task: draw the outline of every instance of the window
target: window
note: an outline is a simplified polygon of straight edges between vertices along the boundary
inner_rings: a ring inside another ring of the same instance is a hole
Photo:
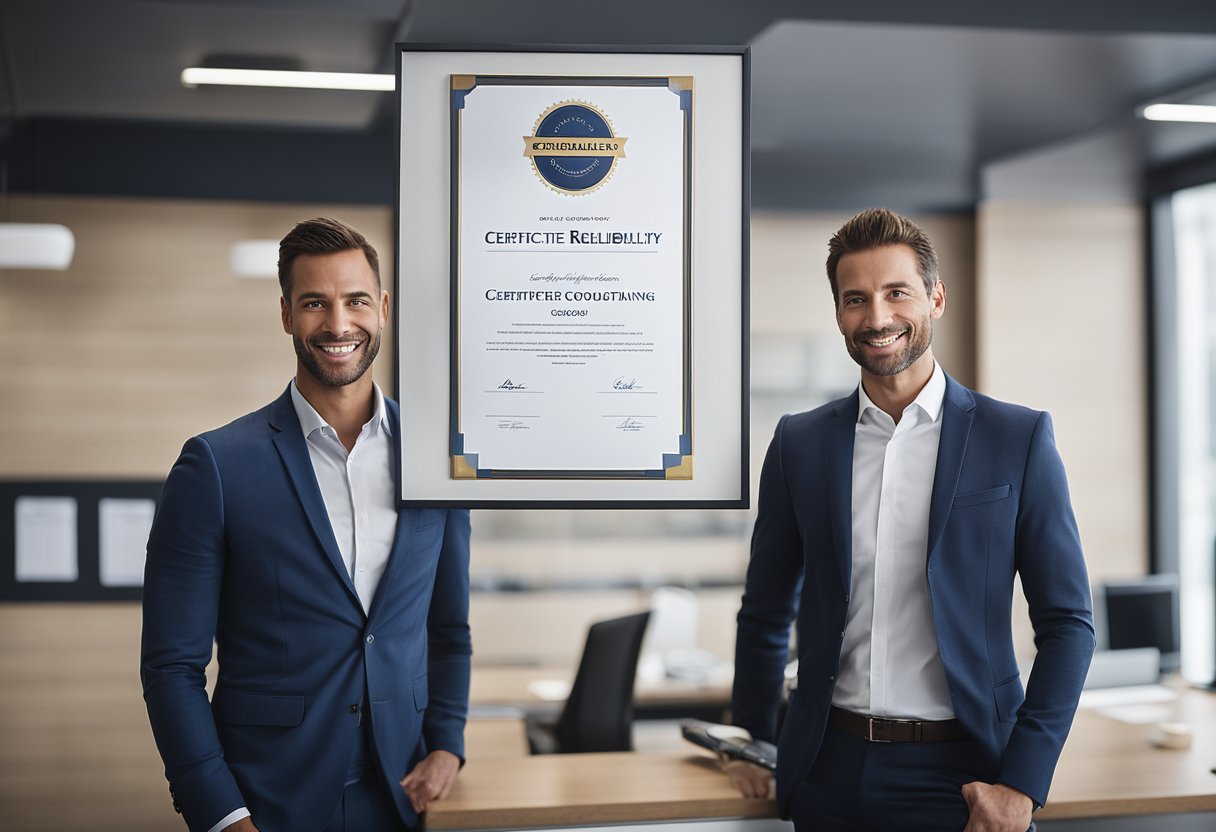
[[[1155,516],[1156,536],[1155,571],[1179,573],[1183,675],[1195,683],[1216,682],[1216,181],[1171,191],[1155,201],[1153,220],[1155,247],[1154,310],[1155,382],[1154,388]]]

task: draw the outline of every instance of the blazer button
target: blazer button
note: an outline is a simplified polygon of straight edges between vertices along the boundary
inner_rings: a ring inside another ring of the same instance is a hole
[[[374,641],[374,635],[369,634],[366,638],[366,643],[371,645]]]
[[[359,711],[359,704],[351,704],[349,707],[349,712],[352,714],[357,714]]]
[[[829,681],[834,681],[836,677],[834,676],[836,675],[829,675],[828,678]]]

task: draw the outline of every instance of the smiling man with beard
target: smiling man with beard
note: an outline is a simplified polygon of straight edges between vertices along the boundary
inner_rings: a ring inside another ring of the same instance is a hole
[[[334,219],[300,222],[280,243],[281,324],[295,344],[296,378],[275,402],[232,423],[189,440],[168,477],[148,544],[141,671],[145,700],[175,806],[193,832],[353,832],[414,829],[429,804],[447,795],[462,761],[471,651],[468,623],[469,516],[467,510],[399,509],[399,408],[374,385],[370,372],[390,309],[375,250],[358,232]],[[218,661],[214,693],[208,702],[205,672],[215,641]]]
[[[1033,828],[1032,809],[1043,804],[1078,701],[1094,645],[1088,580],[1065,477],[1048,414],[1000,402],[965,388],[946,375],[931,353],[933,325],[945,312],[946,292],[932,243],[914,223],[885,209],[871,209],[852,218],[830,239],[827,272],[846,349],[861,369],[861,383],[851,395],[814,410],[781,418],[764,463],[747,580],[738,620],[733,718],[759,739],[779,742],[776,793],[779,811],[800,829],[823,832],[1022,832]],[[1024,692],[1014,652],[1010,620],[1015,576],[1020,578],[1039,650]],[[746,797],[766,797],[770,789],[767,772],[745,763],[730,763],[727,771]],[[797,618],[798,677],[779,732],[777,722],[792,621]]]

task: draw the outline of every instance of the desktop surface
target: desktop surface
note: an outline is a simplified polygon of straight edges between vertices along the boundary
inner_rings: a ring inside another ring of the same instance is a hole
[[[647,741],[645,752],[633,753],[514,756],[514,734],[508,723],[472,720],[468,729],[468,760],[447,800],[435,805],[427,817],[427,829],[535,829],[576,825],[627,823],[645,824],[687,819],[776,817],[774,802],[740,798],[712,756],[672,736],[671,746]],[[1216,693],[1183,687],[1171,701],[1158,704],[1166,720],[1190,724],[1194,736],[1189,750],[1156,749],[1148,742],[1156,725],[1119,722],[1090,708],[1080,709],[1057,769],[1047,805],[1035,815],[1042,820],[1208,812],[1216,811]]]

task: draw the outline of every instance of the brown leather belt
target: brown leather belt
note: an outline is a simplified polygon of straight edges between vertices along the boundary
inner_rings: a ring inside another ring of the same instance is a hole
[[[958,720],[922,721],[873,717],[856,713],[832,706],[828,723],[841,730],[872,742],[935,742],[965,740],[971,738]]]

